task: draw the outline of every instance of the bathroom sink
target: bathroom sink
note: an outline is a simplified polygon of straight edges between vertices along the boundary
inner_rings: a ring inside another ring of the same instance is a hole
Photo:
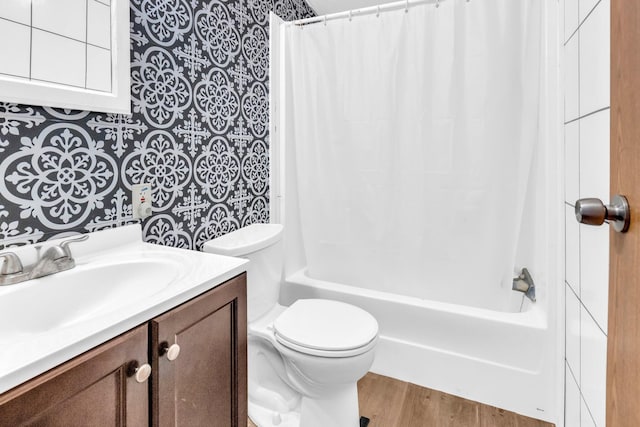
[[[0,287],[0,394],[5,391],[158,316],[232,278],[246,270],[247,260],[157,245],[142,241],[142,230],[139,224],[90,233],[86,241],[76,243],[71,250],[76,265],[71,269],[35,279]],[[65,239],[56,239],[41,244],[11,248],[26,267],[32,264],[51,246],[58,245]]]
[[[78,266],[71,270],[33,280],[29,282],[15,285],[11,292],[0,298],[0,336],[6,337],[45,332],[57,328],[68,327],[117,310],[122,307],[155,294],[172,284],[180,275],[180,264],[167,258],[130,261],[95,262]]]

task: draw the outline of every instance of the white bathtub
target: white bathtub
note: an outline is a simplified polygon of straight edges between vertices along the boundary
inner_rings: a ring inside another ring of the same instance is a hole
[[[511,312],[501,312],[478,308],[426,300],[312,279],[301,269],[287,277],[282,289],[281,302],[287,305],[300,298],[329,298],[351,303],[372,313],[380,324],[380,340],[372,371],[378,373],[547,421],[553,421],[554,394],[549,392],[553,387],[553,376],[548,374],[554,367],[549,338],[547,317],[540,306],[526,301],[519,313],[520,305]]]

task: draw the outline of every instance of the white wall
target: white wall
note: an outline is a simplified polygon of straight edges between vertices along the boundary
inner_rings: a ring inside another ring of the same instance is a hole
[[[610,0],[564,0],[564,68],[565,104],[564,108],[565,136],[565,250],[566,257],[565,284],[565,380],[565,427],[590,426],[605,426],[606,386],[606,362],[608,291],[608,264],[609,230],[607,226],[596,227],[577,224],[574,214],[574,203],[578,198],[597,197],[609,203],[609,132]]]

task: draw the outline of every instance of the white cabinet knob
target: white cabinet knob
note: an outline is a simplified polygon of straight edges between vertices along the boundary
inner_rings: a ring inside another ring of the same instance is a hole
[[[159,352],[160,356],[166,355],[167,359],[170,361],[174,361],[179,355],[180,351],[180,347],[177,343],[170,346],[169,346],[167,342],[163,342],[160,346]]]
[[[166,356],[168,360],[173,361],[179,356],[180,350],[180,346],[177,344],[173,344],[168,348]]]
[[[135,376],[135,378],[138,383],[142,383],[146,381],[150,376],[152,371],[152,367],[147,363],[140,365],[137,361],[133,361],[129,363],[127,370],[128,376]]]

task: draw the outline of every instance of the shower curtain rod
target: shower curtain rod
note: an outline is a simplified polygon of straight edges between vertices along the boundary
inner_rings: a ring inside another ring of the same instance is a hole
[[[442,0],[401,0],[396,2],[383,4],[364,8],[351,10],[307,18],[288,22],[287,25],[303,26],[323,22],[325,23],[330,20],[334,20],[347,17],[350,19],[357,15],[366,15],[375,13],[377,15],[383,12],[400,9],[408,10],[409,7],[419,5],[433,3],[437,8]],[[465,0],[468,2],[471,0]]]

